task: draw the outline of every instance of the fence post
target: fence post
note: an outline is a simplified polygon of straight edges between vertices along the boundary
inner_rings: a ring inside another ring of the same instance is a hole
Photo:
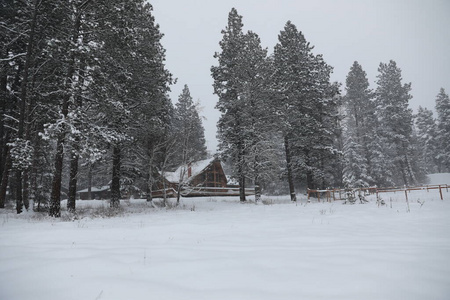
[[[442,188],[440,184],[439,187],[440,197],[442,201],[443,199]]]
[[[406,187],[405,186],[405,191],[406,201],[408,201],[408,191]]]
[[[320,202],[320,193],[317,189],[316,192],[318,199],[319,204]]]
[[[307,188],[307,198],[308,202],[310,198],[310,190],[311,189]]]

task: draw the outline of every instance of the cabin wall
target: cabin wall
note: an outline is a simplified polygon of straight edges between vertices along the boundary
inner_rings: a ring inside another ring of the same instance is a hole
[[[216,187],[227,187],[227,180],[221,165],[219,161],[215,161],[213,164],[209,165],[205,171],[201,173],[191,180],[191,186]]]

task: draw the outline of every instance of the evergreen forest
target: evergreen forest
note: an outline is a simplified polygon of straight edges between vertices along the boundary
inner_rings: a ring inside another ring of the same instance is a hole
[[[166,67],[165,50],[161,42],[163,35],[155,19],[151,4],[143,0],[46,0],[2,0],[0,6],[0,209],[12,203],[18,213],[31,209],[47,210],[51,217],[61,217],[61,199],[67,199],[67,211],[76,211],[77,190],[109,185],[111,192],[111,207],[118,208],[124,193],[137,188],[148,201],[152,201],[151,193],[161,174],[183,164],[209,158],[198,104],[193,100],[187,82],[177,99],[170,99],[169,92],[175,78]],[[216,54],[212,52],[217,62],[210,70],[217,102],[216,108],[221,114],[217,127],[218,151],[215,155],[227,164],[230,175],[240,184],[240,201],[246,201],[245,187],[255,187],[256,199],[263,193],[288,193],[292,200],[307,188],[391,186],[416,185],[425,183],[427,173],[450,172],[450,99],[445,89],[436,92],[434,112],[421,106],[415,114],[409,106],[411,83],[403,82],[401,67],[393,60],[379,64],[376,87],[370,87],[366,72],[358,62],[354,62],[344,83],[330,81],[333,69],[305,38],[302,32],[289,20],[280,31],[272,52],[264,48],[257,33],[244,30],[243,17],[233,8],[229,13]]]

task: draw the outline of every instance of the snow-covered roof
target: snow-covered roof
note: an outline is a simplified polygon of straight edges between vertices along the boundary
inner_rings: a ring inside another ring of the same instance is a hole
[[[188,169],[189,165],[187,164],[182,165],[174,172],[165,172],[165,178],[170,182],[175,183],[179,183],[180,179],[184,182],[188,182],[201,173],[215,160],[215,158],[212,158],[208,159],[195,162],[190,163],[191,171],[191,175],[192,176],[188,177]]]
[[[91,192],[98,192],[105,191],[111,188],[110,187],[109,185],[104,185],[106,186],[97,187],[93,187],[91,188]],[[81,192],[88,192],[88,188],[85,189],[77,191],[78,193]]]

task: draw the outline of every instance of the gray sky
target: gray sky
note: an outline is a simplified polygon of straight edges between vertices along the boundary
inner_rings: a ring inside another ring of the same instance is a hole
[[[436,95],[441,87],[450,93],[450,0],[308,0],[164,0],[149,0],[154,9],[154,15],[164,36],[162,43],[166,50],[167,67],[178,80],[177,84],[172,86],[171,98],[175,102],[182,90],[184,84],[188,84],[191,94],[195,101],[199,100],[202,108],[200,114],[207,119],[203,120],[208,149],[214,152],[217,145],[216,136],[216,124],[220,115],[214,108],[218,98],[213,92],[210,67],[217,64],[217,60],[213,58],[215,52],[220,51],[219,42],[222,38],[221,30],[226,28],[228,13],[234,6],[243,17],[244,31],[251,30],[260,36],[263,47],[267,47],[270,54],[278,40],[278,35],[288,20],[292,21],[303,34],[308,42],[315,46],[314,53],[323,55],[325,61],[335,69],[331,80],[343,83],[354,60],[360,63],[367,74],[371,88],[377,88],[375,83],[380,62],[387,63],[392,58],[402,70],[403,83],[411,82],[413,98],[409,105],[415,110],[420,106],[434,109]]]

